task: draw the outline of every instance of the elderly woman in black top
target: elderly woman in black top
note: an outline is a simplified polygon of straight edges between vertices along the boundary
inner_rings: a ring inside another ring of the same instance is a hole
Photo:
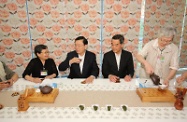
[[[32,59],[29,63],[22,75],[25,79],[30,81],[33,82],[37,83],[41,83],[43,79],[50,79],[54,78],[58,76],[58,72],[57,68],[53,59],[49,58],[49,53],[48,49],[46,45],[39,45],[35,46],[34,52],[36,56],[36,58]]]

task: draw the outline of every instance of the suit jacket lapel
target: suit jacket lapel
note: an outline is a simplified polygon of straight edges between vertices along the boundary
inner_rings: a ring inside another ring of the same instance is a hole
[[[88,63],[89,57],[87,52],[86,50],[85,55],[83,65],[82,69],[83,67],[82,72],[83,75],[86,70],[86,67]]]
[[[74,69],[77,73],[78,74],[80,75],[81,74],[80,69],[79,63],[78,65],[76,62],[75,67],[75,69]],[[78,55],[75,51],[75,56],[73,56],[78,58]]]
[[[123,61],[125,60],[124,57],[125,59],[124,52],[122,49],[120,62],[119,70],[119,72],[121,68],[122,69],[124,62]]]

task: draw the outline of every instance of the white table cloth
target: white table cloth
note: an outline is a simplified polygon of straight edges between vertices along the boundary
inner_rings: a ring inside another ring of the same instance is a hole
[[[73,121],[89,122],[87,121],[112,122],[117,121],[122,122],[126,121],[131,122],[136,121],[141,122],[167,121],[174,122],[172,121],[186,122],[187,118],[187,107],[180,111],[175,109],[174,106],[168,107],[129,107],[128,105],[127,111],[123,111],[120,107],[112,107],[112,111],[107,111],[105,106],[99,107],[99,110],[95,111],[93,109],[91,106],[87,106],[82,112],[78,107],[36,107],[32,106],[25,112],[18,112],[16,107],[5,107],[0,110],[0,122],[11,122],[9,121],[18,122],[29,122],[33,121],[52,122],[50,121],[59,122],[75,122]],[[121,83],[113,83],[106,79],[95,79],[92,84],[83,84],[79,83],[84,79],[77,79],[55,78],[57,79],[45,80],[42,85],[48,84],[57,83],[57,87],[61,91],[115,91],[134,91],[138,87],[140,83],[147,87],[155,87],[149,79],[134,79],[130,82],[126,82],[121,79]],[[36,84],[25,80],[21,78],[10,88],[3,90],[0,94],[7,91],[20,91],[25,90],[26,86],[29,85],[36,87],[42,84]],[[174,80],[170,82],[169,90],[175,90],[174,84]],[[4,98],[0,98],[1,100]],[[187,105],[187,103],[183,104]]]

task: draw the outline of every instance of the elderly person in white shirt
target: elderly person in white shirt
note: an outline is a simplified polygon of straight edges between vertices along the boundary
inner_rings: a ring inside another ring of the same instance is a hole
[[[158,38],[151,41],[146,44],[145,45],[141,51],[135,56],[137,59],[142,65],[142,67],[140,71],[140,77],[145,78],[149,78],[149,75],[153,73],[157,74],[163,81],[163,82],[165,85],[169,85],[169,81],[175,76],[176,72],[178,69],[178,47],[174,44],[172,43],[175,35],[176,34],[176,30],[174,27],[170,26],[169,27],[165,27],[160,29],[159,35]]]

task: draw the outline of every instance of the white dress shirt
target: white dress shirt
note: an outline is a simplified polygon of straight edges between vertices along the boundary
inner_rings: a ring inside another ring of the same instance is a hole
[[[120,54],[116,54],[115,52],[115,56],[117,64],[117,65],[119,71],[121,57],[121,52]]]
[[[79,63],[80,71],[82,74],[83,64],[84,64],[85,52],[82,56],[78,55],[79,59],[81,59],[81,62]]]

